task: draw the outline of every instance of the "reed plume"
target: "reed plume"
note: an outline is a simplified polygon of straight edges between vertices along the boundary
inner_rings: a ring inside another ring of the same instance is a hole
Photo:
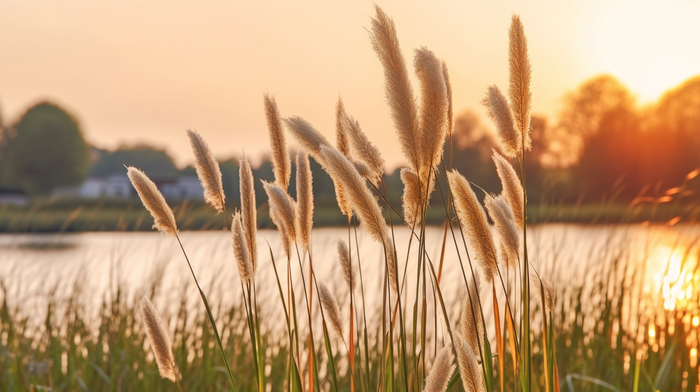
[[[520,180],[515,170],[507,160],[494,150],[492,157],[496,167],[502,186],[502,195],[511,207],[516,225],[522,229],[525,221],[524,218],[525,211],[524,206],[524,191]]]
[[[291,257],[291,246],[294,242],[296,238],[295,228],[296,214],[296,207],[295,203],[289,195],[279,185],[261,180],[265,191],[268,197],[269,209],[270,218],[279,230],[287,256]]]
[[[454,205],[462,227],[466,232],[469,245],[485,276],[486,281],[490,284],[497,272],[497,261],[496,252],[491,232],[489,228],[486,215],[471,187],[468,181],[460,174],[455,170],[446,172],[449,184],[454,200]]]
[[[556,295],[555,291],[553,287],[549,281],[543,278],[538,275],[533,271],[530,275],[540,283],[541,289],[543,293],[542,304],[547,311],[553,312],[555,307],[556,299]]]
[[[374,184],[380,184],[384,171],[384,161],[378,148],[373,144],[362,130],[358,121],[346,114],[344,117],[345,126],[344,128],[349,138],[352,149],[353,156],[366,166],[369,172],[365,177],[369,178]]]
[[[323,282],[318,284],[319,299],[324,311],[324,318],[329,321],[332,328],[338,336],[344,341],[340,311],[339,307],[335,298]]]
[[[350,253],[347,244],[342,240],[338,240],[337,250],[344,277],[349,290],[353,291],[355,287],[355,280],[351,263]]]
[[[486,107],[488,117],[492,119],[496,125],[497,133],[497,137],[501,151],[510,158],[519,157],[522,143],[521,135],[515,127],[513,115],[507,99],[496,85],[488,86],[487,94],[481,103]]]
[[[441,160],[447,125],[447,95],[442,64],[433,52],[424,47],[415,51],[414,66],[421,88],[421,99],[418,138],[420,148],[419,152],[421,165],[418,172],[423,185],[427,184],[432,170]],[[433,176],[431,183],[435,180]],[[428,188],[432,191],[432,186]]]
[[[455,348],[459,370],[464,390],[471,392],[486,392],[482,369],[479,365],[477,359],[477,354],[473,352],[465,340],[458,336],[455,340]]]
[[[178,231],[176,221],[172,211],[165,199],[154,183],[140,170],[131,166],[127,166],[127,174],[132,184],[136,190],[142,202],[154,220],[153,228],[163,233],[178,237]]]
[[[144,297],[141,302],[141,313],[146,330],[147,335],[151,344],[159,371],[161,377],[171,380],[173,382],[178,382],[177,369],[171,347],[171,342],[165,325],[152,304],[148,298]]]
[[[324,167],[334,179],[342,185],[347,191],[347,195],[351,206],[354,212],[359,216],[361,225],[370,236],[384,245],[387,234],[387,226],[376,198],[374,197],[357,171],[350,161],[346,158],[337,150],[324,146],[320,148],[325,163]]]
[[[443,76],[445,83],[446,92],[447,100],[447,135],[451,136],[453,132],[453,125],[454,127],[453,118],[453,97],[452,88],[446,63],[443,60],[442,65]]]
[[[236,211],[233,216],[233,220],[231,229],[233,238],[233,251],[238,267],[240,278],[244,285],[248,283],[253,277],[253,268],[246,241],[246,239],[241,220],[241,213]]]
[[[264,94],[264,102],[266,117],[270,138],[270,142],[272,150],[272,161],[273,171],[276,183],[286,190],[288,189],[291,173],[291,163],[288,151],[286,147],[285,135],[283,131],[282,121],[275,98],[268,94]]]
[[[222,177],[219,165],[205,140],[201,136],[197,131],[186,130],[195,158],[195,166],[196,172],[204,190],[204,201],[209,204],[218,212],[224,212],[225,206],[225,195],[223,190]]]
[[[350,147],[346,133],[345,126],[346,126],[345,121],[346,115],[344,106],[343,102],[341,98],[339,98],[336,107],[336,146],[339,151],[348,158],[350,155]]]
[[[519,230],[515,222],[513,213],[510,206],[502,195],[485,197],[485,205],[491,218],[494,222],[495,231],[501,243],[506,263],[509,266],[514,266],[515,262],[518,258],[519,254]]]
[[[372,177],[373,173],[371,173],[369,167],[366,165],[361,161],[355,160],[351,160],[351,162],[357,171],[360,176],[367,179]],[[371,180],[371,181],[376,184],[376,178],[375,178]]]
[[[531,145],[530,132],[530,115],[532,96],[530,89],[531,75],[531,66],[527,46],[527,39],[525,35],[523,25],[519,16],[513,15],[510,29],[509,30],[509,96],[518,130],[523,137],[525,149],[530,149]]]
[[[482,322],[481,307],[479,300],[480,286],[480,281],[478,273],[475,273],[474,278],[470,280],[468,291],[463,298],[459,322],[459,328],[460,336],[466,341],[473,352],[478,354],[483,348],[483,340],[485,335],[484,330],[484,326]]]
[[[248,162],[245,152],[239,160],[239,185],[241,201],[241,218],[243,230],[253,271],[253,277],[257,270],[257,241],[256,237],[257,231],[257,220],[256,197],[254,187],[254,180],[252,170],[249,161]]]
[[[387,225],[377,200],[367,187],[365,182],[350,161],[337,150],[323,145],[321,151],[325,163],[324,168],[336,182],[342,185],[346,192],[350,206],[359,219],[361,227],[374,239],[384,245],[387,259],[390,277],[395,277],[396,273],[393,261],[393,247],[389,241]],[[392,279],[392,287],[398,291],[396,280]]]
[[[421,191],[420,180],[417,174],[410,168],[403,168],[400,173],[401,179],[404,185],[404,189],[402,197],[402,204],[404,219],[409,227],[414,227],[415,225],[421,217],[422,194]]]
[[[455,370],[456,366],[452,352],[452,348],[448,346],[442,348],[436,357],[432,368],[428,374],[423,392],[442,392],[446,391],[450,380]]]
[[[342,214],[345,215],[349,222],[352,216],[352,209],[350,205],[347,197],[344,192],[342,184],[335,180],[333,180],[337,203]]]
[[[296,233],[302,245],[308,250],[310,234],[313,224],[314,204],[312,182],[312,173],[310,167],[309,159],[307,154],[299,152],[296,158],[296,188],[297,206]]]
[[[375,4],[376,17],[371,20],[372,25],[370,39],[374,49],[384,68],[385,84],[385,93],[403,152],[414,171],[418,172],[420,165],[420,148],[418,144],[418,121],[417,110],[412,87],[409,79],[405,61],[400,49],[395,26],[393,21],[379,6]]]
[[[296,116],[292,116],[284,120],[287,127],[301,147],[322,165],[324,165],[323,157],[321,153],[321,146],[333,147],[328,140],[317,130],[313,126],[312,124],[300,117]]]

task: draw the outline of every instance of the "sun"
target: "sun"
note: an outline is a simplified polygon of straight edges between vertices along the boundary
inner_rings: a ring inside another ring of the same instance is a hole
[[[697,18],[700,13],[700,7],[697,3],[685,2],[667,2],[621,1],[600,12],[597,25],[593,26],[594,32],[596,59],[603,72],[610,73],[619,79],[637,95],[642,104],[655,100],[667,90],[700,73],[700,52],[696,49],[700,43],[700,25]]]

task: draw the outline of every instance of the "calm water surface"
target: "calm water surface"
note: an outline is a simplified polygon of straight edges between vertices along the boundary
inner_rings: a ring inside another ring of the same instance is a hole
[[[54,235],[0,234],[0,278],[6,288],[8,300],[41,315],[48,293],[58,297],[69,294],[78,288],[97,305],[119,286],[134,296],[149,292],[152,282],[160,279],[162,283],[156,290],[166,304],[170,298],[174,311],[183,291],[190,290],[197,300],[185,260],[175,239],[155,232],[141,233],[90,233]],[[615,281],[634,281],[644,299],[670,309],[697,301],[696,289],[700,284],[697,273],[700,225],[654,226],[628,225],[606,226],[590,226],[563,224],[533,226],[528,232],[528,248],[533,266],[554,284],[560,297],[574,287],[595,281],[596,274],[611,275]],[[221,304],[239,300],[241,291],[229,232],[181,232],[182,242],[203,287],[210,297]],[[342,307],[348,295],[336,253],[338,239],[348,240],[348,230],[344,228],[314,229],[312,236],[312,256],[317,279],[329,285]],[[258,293],[264,312],[282,314],[270,251],[274,255],[283,284],[287,268],[277,231],[261,230],[258,234]],[[383,273],[383,261],[380,245],[358,231],[357,239],[368,307],[379,307]],[[451,312],[456,312],[464,287],[462,271],[452,235],[448,231],[440,285]],[[407,282],[415,282],[416,265],[415,240],[411,252],[407,253],[410,230],[398,227],[396,237],[401,275],[408,259]],[[445,229],[432,227],[427,230],[427,252],[438,268]],[[291,262],[298,293],[303,293],[296,256]],[[469,268],[461,237],[456,238],[465,268]],[[409,284],[408,299],[414,297]],[[355,238],[352,232],[352,246],[355,253]]]

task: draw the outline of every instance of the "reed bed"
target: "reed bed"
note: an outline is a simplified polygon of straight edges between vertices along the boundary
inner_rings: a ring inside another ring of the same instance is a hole
[[[528,251],[527,191],[524,167],[530,145],[531,69],[524,27],[518,15],[512,17],[508,44],[509,82],[507,97],[495,86],[488,88],[484,102],[497,127],[501,149],[492,156],[502,182],[502,194],[489,195],[449,166],[450,157],[443,156],[444,143],[451,143],[452,92],[446,64],[427,48],[415,49],[412,63],[420,86],[416,100],[394,21],[377,5],[370,32],[371,43],[384,69],[386,95],[401,146],[409,165],[402,173],[405,188],[401,205],[395,205],[383,179],[383,162],[377,149],[340,101],[336,109],[337,143],[332,143],[307,120],[297,116],[282,118],[275,99],[266,94],[264,102],[274,161],[274,182],[255,178],[245,156],[240,160],[240,211],[227,211],[219,167],[201,134],[188,132],[206,199],[214,214],[222,213],[230,234],[239,276],[240,299],[230,310],[216,309],[200,283],[181,239],[174,213],[147,174],[129,166],[129,176],[157,230],[172,237],[195,284],[182,289],[181,305],[172,336],[149,299],[123,299],[120,291],[103,303],[98,322],[87,322],[79,303],[68,303],[58,325],[51,304],[44,326],[33,330],[22,320],[21,310],[2,303],[3,380],[10,390],[36,389],[80,390],[167,389],[175,385],[183,390],[286,391],[486,391],[633,390],[653,388],[695,388],[697,351],[697,308],[662,305],[670,311],[662,318],[649,319],[645,308],[631,309],[626,290],[638,289],[608,276],[626,276],[632,266],[623,262],[597,268],[595,296],[586,287],[571,288],[551,279],[558,266],[539,266]],[[322,166],[336,185],[337,202],[347,220],[347,236],[339,246],[338,260],[317,260],[311,240],[314,205],[309,156]],[[261,180],[267,197],[267,210],[281,237],[282,254],[257,240],[258,213],[253,186]],[[447,259],[429,252],[426,231],[428,210],[440,210],[444,221],[443,247],[454,247],[457,258]],[[340,302],[316,273],[315,264],[335,262],[342,269],[349,300]],[[460,296],[461,313],[450,312],[442,274],[444,263],[457,263],[461,283],[449,297]],[[377,303],[367,303],[365,268],[378,260],[382,290]],[[262,317],[259,292],[276,292],[283,312],[273,317]],[[27,351],[26,345],[50,361],[50,371],[40,372],[27,357],[18,362],[12,353]],[[291,164],[285,133],[301,145],[295,160],[297,179],[293,198],[290,188]],[[382,250],[375,260],[360,259],[359,235],[376,242]],[[396,226],[407,225],[410,237],[407,249],[396,248]],[[202,305],[193,314],[183,303],[196,290]],[[256,275],[263,268],[273,268],[275,281],[258,282]],[[590,327],[582,309],[593,306],[597,318]],[[275,337],[265,325],[284,325],[283,332]],[[430,206],[431,195],[438,194],[441,202]],[[97,337],[86,326],[99,324]],[[673,292],[678,281],[664,285]],[[685,369],[680,378],[672,367]],[[141,296],[153,297],[154,289]],[[636,323],[620,321],[636,317]],[[368,310],[378,312],[371,320]]]

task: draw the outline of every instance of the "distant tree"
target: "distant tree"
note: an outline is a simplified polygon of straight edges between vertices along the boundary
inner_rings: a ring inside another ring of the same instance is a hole
[[[577,161],[584,149],[587,142],[600,128],[600,122],[607,112],[620,108],[631,110],[634,106],[634,96],[616,79],[609,75],[600,75],[584,82],[573,92],[566,95],[563,101],[563,107],[559,114],[559,123],[552,133],[551,158],[556,165],[565,167],[573,164]]]
[[[113,151],[102,151],[98,152],[99,157],[95,161],[90,170],[90,176],[101,177],[126,173],[125,165],[132,166],[139,168],[147,173],[149,177],[155,180],[168,180],[176,178],[180,174],[172,159],[165,150],[143,144],[132,146],[123,146]]]
[[[21,189],[30,193],[45,194],[59,186],[80,184],[86,177],[88,166],[88,148],[76,119],[57,105],[47,102],[42,102],[28,109],[15,124],[8,129],[2,152],[2,177],[4,185]]]

